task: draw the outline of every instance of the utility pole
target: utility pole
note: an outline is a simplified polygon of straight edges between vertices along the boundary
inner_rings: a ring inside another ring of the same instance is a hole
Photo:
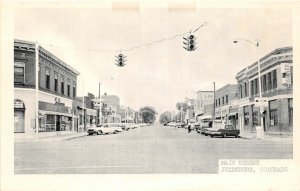
[[[35,119],[36,136],[36,141],[38,141],[39,127],[39,98],[38,94],[39,88],[39,74],[38,76],[39,70],[39,47],[37,42],[35,42],[35,73],[35,96],[36,102]]]
[[[99,96],[98,94],[99,98],[99,104],[100,102],[99,109],[99,125],[103,124],[102,123],[102,110],[101,95],[101,82],[99,82]]]
[[[211,119],[215,120],[215,105],[216,107],[215,98],[215,82],[213,82],[213,90],[214,88],[213,95],[213,100],[214,98],[213,105],[213,118]]]

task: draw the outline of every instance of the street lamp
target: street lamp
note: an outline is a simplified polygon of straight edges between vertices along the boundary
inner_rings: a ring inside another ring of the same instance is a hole
[[[255,42],[251,41],[252,40],[242,39],[237,39],[232,42],[234,43],[238,43],[239,41],[243,41],[248,42],[255,46],[256,48],[257,59],[258,73],[259,93],[259,97],[260,107],[259,105],[260,111],[260,118],[261,122],[259,127],[256,131],[261,130],[262,134],[262,137],[264,132],[263,125],[263,117],[262,112],[263,114],[264,109],[261,105],[262,99],[262,92],[261,75],[260,66],[259,49],[259,40],[256,39]]]

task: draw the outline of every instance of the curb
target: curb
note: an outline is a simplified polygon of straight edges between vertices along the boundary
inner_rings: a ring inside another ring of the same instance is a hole
[[[80,135],[67,138],[61,139],[64,140],[68,140],[75,139],[81,137],[87,136],[87,134],[84,134]]]

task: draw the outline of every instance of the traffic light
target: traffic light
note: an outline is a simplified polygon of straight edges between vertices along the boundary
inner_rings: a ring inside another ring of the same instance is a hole
[[[190,34],[186,37],[183,37],[184,41],[185,42],[183,42],[185,46],[182,48],[184,48],[188,51],[194,51],[196,48],[195,43],[196,45],[195,39],[196,41],[196,37],[192,34]]]
[[[125,62],[128,61],[124,59],[127,57],[122,54],[118,54],[120,55],[116,56],[117,60],[116,58],[116,65],[120,67],[122,67],[126,65]]]

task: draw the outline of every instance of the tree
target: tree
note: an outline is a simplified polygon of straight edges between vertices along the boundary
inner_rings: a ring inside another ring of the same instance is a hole
[[[160,115],[159,121],[162,125],[163,124],[172,120],[172,113],[168,111],[165,112]]]
[[[189,107],[187,104],[188,103],[182,102],[178,102],[177,104],[176,102],[176,107],[180,112],[181,108],[185,113],[186,111]]]
[[[153,107],[149,106],[145,106],[141,108],[140,108],[139,112],[142,118],[142,121],[145,123],[152,123],[150,124],[154,123],[155,119],[156,121],[156,116],[157,112],[156,111]]]

